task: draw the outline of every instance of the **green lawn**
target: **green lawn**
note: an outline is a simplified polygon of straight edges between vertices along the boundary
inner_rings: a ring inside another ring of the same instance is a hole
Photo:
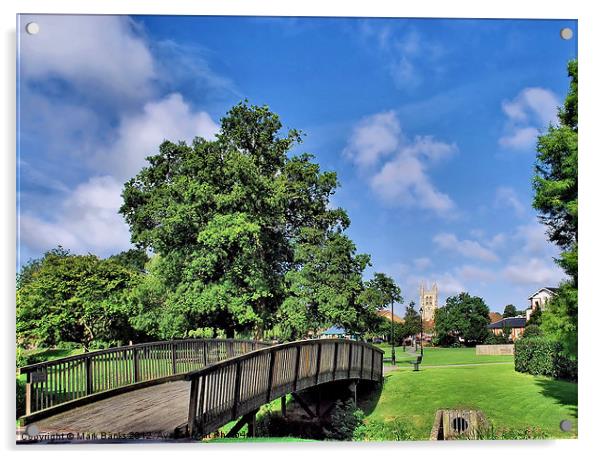
[[[488,356],[476,355],[476,348],[443,348],[425,347],[422,364],[426,366],[463,364],[488,363],[513,362],[513,356]],[[395,347],[397,365],[406,366],[412,361],[416,360],[416,354],[412,354],[403,351],[403,347]],[[391,352],[391,347],[383,344],[377,346],[384,351],[385,364],[390,364]],[[409,350],[412,348],[408,347],[405,349]],[[389,362],[385,361],[389,358]]]
[[[515,372],[512,365],[492,365],[486,366],[435,368],[424,368],[418,372],[403,369],[387,374],[380,398],[373,408],[362,407],[368,411],[367,421],[387,422],[400,421],[412,431],[413,439],[428,439],[437,409],[454,408],[480,409],[496,429],[507,429],[522,430],[532,427],[538,427],[548,436],[554,438],[576,437],[577,427],[577,384]],[[571,420],[574,427],[572,432],[565,433],[560,430],[559,425],[564,418]],[[436,349],[432,355],[438,355]]]

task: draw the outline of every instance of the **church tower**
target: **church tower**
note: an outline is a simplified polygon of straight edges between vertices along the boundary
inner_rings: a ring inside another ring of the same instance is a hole
[[[420,306],[423,310],[422,317],[424,321],[434,321],[435,311],[438,307],[438,290],[436,282],[433,284],[431,289],[429,290],[425,287],[424,283],[421,283],[420,288]]]

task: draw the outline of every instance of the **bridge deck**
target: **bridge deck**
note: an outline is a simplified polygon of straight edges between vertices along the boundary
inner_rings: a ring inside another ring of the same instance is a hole
[[[99,435],[103,433],[126,435],[134,432],[139,433],[149,433],[167,435],[173,434],[176,428],[187,422],[189,400],[190,396],[190,382],[184,381],[176,381],[157,385],[119,395],[99,401],[35,422],[40,431],[46,433],[71,433],[75,434],[92,433]]]

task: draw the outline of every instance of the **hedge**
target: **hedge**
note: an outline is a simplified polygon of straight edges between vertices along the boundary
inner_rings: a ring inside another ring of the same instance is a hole
[[[570,359],[562,354],[562,343],[541,337],[530,337],[518,340],[515,344],[515,370],[521,372],[537,375],[549,376],[558,379],[565,379],[573,381],[577,381],[577,362]]]

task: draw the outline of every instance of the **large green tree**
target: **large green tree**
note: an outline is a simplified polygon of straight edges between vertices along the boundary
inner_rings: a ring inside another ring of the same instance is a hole
[[[134,338],[128,321],[127,296],[131,288],[140,281],[140,273],[130,267],[122,265],[114,259],[100,259],[93,255],[74,255],[59,247],[46,253],[42,258],[29,263],[22,268],[17,280],[17,303],[16,318],[17,340],[23,345],[55,345],[61,342],[76,342],[81,344],[87,349],[93,341],[123,341]]]
[[[517,308],[512,304],[509,304],[505,306],[503,313],[503,318],[514,317],[516,317],[518,314]]]
[[[232,108],[221,121],[221,128],[215,140],[195,139],[191,145],[164,141],[157,154],[148,158],[148,165],[126,184],[122,193],[124,201],[120,211],[129,225],[133,242],[142,249],[150,249],[160,257],[153,269],[154,284],[163,294],[161,306],[138,299],[141,317],[140,323],[164,336],[187,336],[200,328],[212,327],[232,336],[236,332],[252,332],[257,338],[280,317],[284,300],[293,296],[297,301],[288,300],[285,316],[298,330],[299,317],[309,318],[311,327],[326,319],[342,324],[354,320],[355,299],[361,289],[361,272],[369,260],[367,256],[356,255],[354,244],[342,233],[350,223],[344,210],[329,207],[329,200],[338,185],[335,172],[322,172],[309,154],[293,156],[290,151],[301,142],[300,132],[293,130],[283,133],[280,118],[266,107],[251,106],[241,103]],[[320,311],[316,311],[315,301],[320,301]],[[322,267],[327,267],[326,272],[317,272]]]
[[[557,126],[550,125],[546,134],[539,137],[537,147],[537,157],[533,182],[534,193],[533,206],[539,213],[539,218],[548,228],[548,236],[550,241],[558,245],[562,250],[557,262],[564,270],[569,277],[568,281],[561,283],[556,295],[542,316],[542,330],[549,336],[553,337],[563,343],[564,352],[576,359],[577,351],[578,277],[578,67],[577,60],[568,62],[568,74],[570,78],[569,90],[563,106],[559,108],[558,115],[559,122]]]
[[[482,298],[470,295],[464,292],[458,295],[447,298],[446,303],[443,307],[437,309],[435,313],[435,344],[442,345],[446,345],[461,342],[467,345],[482,344],[488,338],[489,309]]]
[[[369,261],[368,255],[355,255],[355,246],[349,238],[338,232],[325,233],[321,230],[307,229],[302,232],[302,239],[295,244],[295,261],[300,267],[288,271],[285,277],[287,286],[286,297],[278,314],[278,318],[290,338],[298,338],[310,331],[315,333],[321,328],[336,325],[344,328],[349,332],[364,333],[369,328],[370,320],[376,315],[373,305],[362,301],[363,284],[362,273]]]

